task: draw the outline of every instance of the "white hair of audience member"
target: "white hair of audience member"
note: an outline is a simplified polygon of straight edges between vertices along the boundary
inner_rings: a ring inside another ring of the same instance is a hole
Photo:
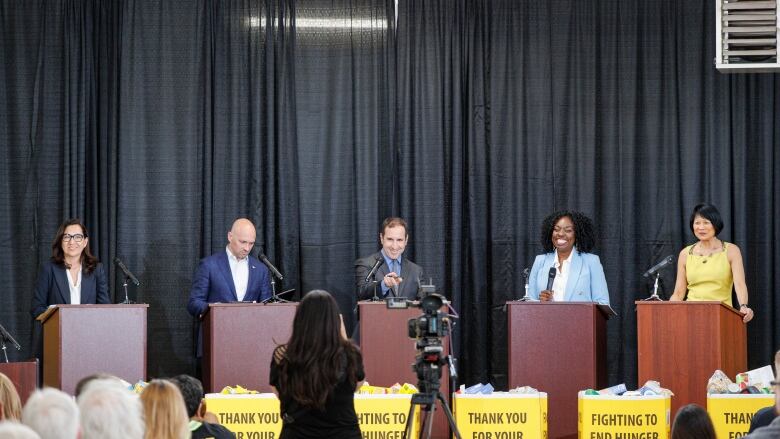
[[[106,377],[94,379],[85,384],[81,390],[81,394],[85,393],[94,386],[111,386],[120,389],[128,391],[131,386],[128,382],[117,377],[110,376],[106,376]],[[77,402],[80,398],[80,395],[77,395]]]
[[[116,380],[96,380],[78,397],[78,404],[81,415],[81,423],[82,439],[143,439],[145,427],[141,402],[137,395],[117,384]]]
[[[36,432],[27,426],[13,421],[0,421],[0,438],[7,439],[41,439]]]
[[[43,439],[77,439],[79,435],[79,409],[72,397],[62,391],[52,388],[47,388],[33,392],[22,410],[22,423],[33,429]]]

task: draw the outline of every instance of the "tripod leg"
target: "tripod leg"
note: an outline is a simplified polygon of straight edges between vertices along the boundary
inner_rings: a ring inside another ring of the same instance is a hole
[[[436,403],[435,405],[435,398],[432,403],[428,407],[427,413],[425,418],[424,429],[422,427],[419,433],[419,438],[421,439],[425,438],[426,439],[430,439],[431,437],[435,408]],[[425,434],[423,437],[423,431],[424,430]]]
[[[406,424],[404,432],[401,439],[411,438],[411,435],[414,417],[415,405],[414,403],[410,402],[410,407],[408,415],[406,420]]]
[[[452,413],[450,409],[446,400],[441,392],[437,392],[437,397],[441,403],[444,412],[448,420],[450,428],[457,439],[461,439],[461,436],[457,427]]]

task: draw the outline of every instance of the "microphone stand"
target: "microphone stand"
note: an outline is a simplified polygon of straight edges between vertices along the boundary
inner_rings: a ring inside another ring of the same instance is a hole
[[[517,299],[516,301],[521,302],[525,302],[534,301],[534,299],[529,296],[529,281],[528,283],[529,273],[527,268],[523,273],[524,277],[524,284],[525,294],[521,299]]]
[[[276,294],[276,278],[272,271],[271,274],[271,281],[270,281],[272,288],[272,296],[269,298],[261,302],[262,304],[269,303],[288,303],[292,301],[287,300],[279,296],[295,291],[293,290],[289,290],[285,291],[280,294]]]
[[[659,282],[660,272],[657,272],[655,277],[653,291],[652,295],[649,297],[642,300],[644,301],[662,301],[658,294],[658,288]]]
[[[372,281],[373,289],[373,297],[369,300],[373,302],[382,301],[383,299],[377,296],[377,287],[379,282],[374,278]]]
[[[123,287],[125,298],[123,302],[120,303],[123,304],[133,304],[134,302],[129,300],[128,291],[128,283],[130,279],[129,276],[125,276],[122,287]]]
[[[1,324],[0,327],[0,348],[2,349],[5,363],[9,363],[9,360],[7,354],[6,340],[13,344],[17,350],[21,350],[21,346],[16,341],[5,329]]]

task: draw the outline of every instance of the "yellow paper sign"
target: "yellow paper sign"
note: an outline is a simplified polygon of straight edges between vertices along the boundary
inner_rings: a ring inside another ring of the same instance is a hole
[[[724,439],[738,438],[747,435],[753,415],[760,409],[766,407],[773,406],[775,402],[773,394],[714,394],[707,397],[707,410],[714,424],[717,437]]]
[[[279,437],[282,425],[278,398],[273,394],[239,395],[207,394],[206,399],[208,411],[216,414],[221,424],[236,434],[238,439],[274,439]],[[405,429],[410,406],[411,395],[355,395],[354,403],[363,439],[400,439]],[[411,437],[417,437],[418,426],[416,417],[413,421]]]
[[[241,395],[219,394],[209,394],[205,396],[208,411],[216,414],[221,424],[236,434],[237,439],[274,439],[279,437],[282,425],[280,414],[279,399],[273,394],[245,394]]]
[[[455,394],[453,402],[454,417],[462,438],[483,439],[532,439],[536,438],[545,439],[547,435],[547,393],[532,395],[501,393],[495,393],[488,395],[477,395]]]
[[[585,395],[580,391],[578,402],[579,410],[579,437],[583,439],[668,439],[670,432],[670,417],[671,399],[667,396],[644,396],[630,397],[599,395]]]

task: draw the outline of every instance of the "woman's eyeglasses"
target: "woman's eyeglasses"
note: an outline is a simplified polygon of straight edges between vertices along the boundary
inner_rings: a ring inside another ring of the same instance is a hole
[[[63,242],[70,242],[72,239],[76,242],[82,242],[85,237],[83,234],[64,234],[62,238]]]

